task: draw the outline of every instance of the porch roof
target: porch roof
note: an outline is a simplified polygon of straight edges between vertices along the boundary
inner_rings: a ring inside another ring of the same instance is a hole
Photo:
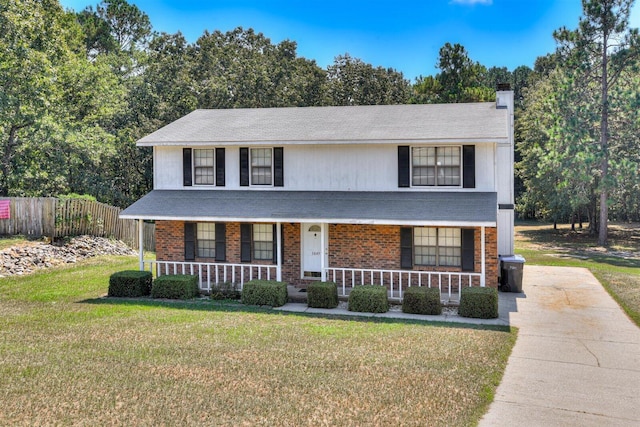
[[[312,222],[356,224],[404,225],[473,226],[497,226],[497,197],[495,192],[436,192],[432,191],[362,192],[329,191],[233,190],[153,190],[122,212],[119,218],[128,219],[239,222]]]

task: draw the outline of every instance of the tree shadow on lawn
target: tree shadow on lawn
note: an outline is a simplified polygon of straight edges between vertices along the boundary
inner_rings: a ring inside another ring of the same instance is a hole
[[[590,234],[587,230],[573,231],[563,229],[555,230],[548,228],[535,228],[533,229],[520,229],[516,231],[529,243],[540,247],[541,252],[553,252],[546,255],[578,261],[587,261],[619,267],[640,268],[640,250],[637,246],[636,237],[640,237],[635,232],[631,232],[618,230],[612,231],[610,238],[610,248],[605,248],[597,245],[597,237]],[[623,249],[611,249],[616,246]]]
[[[396,323],[462,329],[468,329],[491,330],[503,332],[512,332],[513,328],[508,326],[436,321],[430,320],[407,319],[383,317],[375,317],[368,313],[349,315],[297,312],[278,310],[268,306],[253,306],[245,305],[235,300],[225,300],[217,301],[204,298],[189,300],[174,300],[142,298],[99,297],[78,301],[78,303],[105,305],[139,306],[178,309],[182,310],[228,312],[238,313],[265,314],[283,316],[297,316],[301,317],[374,323]]]

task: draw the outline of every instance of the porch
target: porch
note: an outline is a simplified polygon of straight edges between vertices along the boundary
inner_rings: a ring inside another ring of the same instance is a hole
[[[417,286],[437,287],[440,292],[442,302],[446,304],[459,302],[460,288],[474,286],[484,286],[481,273],[442,271],[427,271],[326,267],[323,276],[328,280],[336,283],[339,297],[347,298],[354,286],[363,285],[384,285],[388,290],[389,300],[397,302],[401,302],[408,287]],[[156,277],[169,274],[189,274],[198,276],[200,290],[205,293],[211,292],[216,286],[225,283],[232,283],[241,291],[245,282],[255,279],[262,280],[279,280],[278,265],[250,264],[189,262],[185,261],[164,261],[150,260],[143,262],[143,270],[154,272]],[[305,296],[303,288],[293,288],[300,290],[296,291],[291,290],[292,296],[298,294],[298,298]]]

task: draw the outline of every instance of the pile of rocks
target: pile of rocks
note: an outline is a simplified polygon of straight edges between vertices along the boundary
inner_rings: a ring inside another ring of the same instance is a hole
[[[134,255],[138,253],[130,248],[124,242],[105,238],[84,235],[52,244],[41,242],[30,242],[22,244],[0,251],[0,277],[28,274],[38,269],[51,267],[63,264],[74,263],[83,259],[103,255]]]

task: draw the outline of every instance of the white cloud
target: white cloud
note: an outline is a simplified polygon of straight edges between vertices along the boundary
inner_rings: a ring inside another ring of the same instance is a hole
[[[492,5],[493,0],[451,0],[450,4],[470,5],[474,5],[478,4],[483,5]]]

